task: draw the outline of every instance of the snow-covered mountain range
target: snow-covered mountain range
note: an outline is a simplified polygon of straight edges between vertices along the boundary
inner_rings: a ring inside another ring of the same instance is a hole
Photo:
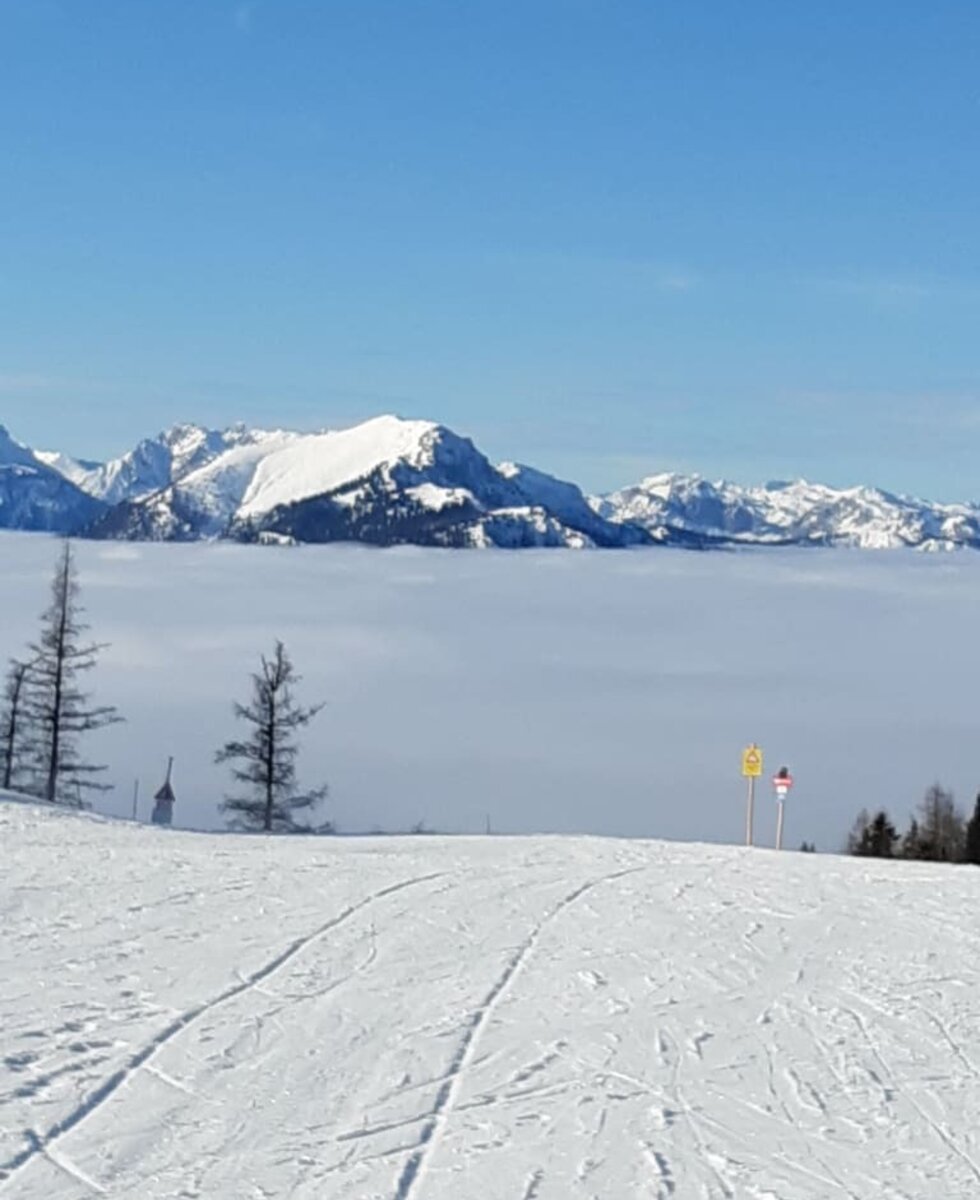
[[[59,452],[33,451],[8,438],[0,445],[0,478],[12,494],[9,503],[0,491],[0,527],[49,529],[92,537],[143,540],[193,540],[201,538],[314,542],[352,540],[383,545],[402,543],[451,546],[627,546],[651,540],[639,526],[602,517],[576,486],[515,464],[493,465],[469,440],[436,423],[382,416],[348,429],[307,434],[283,430],[251,430],[238,426],[220,432],[183,424],[142,443],[121,458],[103,464],[77,460]],[[45,488],[46,507],[14,501],[18,487],[27,498],[27,474]]]
[[[661,474],[648,477],[640,483],[591,500],[597,512],[612,521],[637,524],[658,541],[668,541],[680,532],[694,533],[710,541],[732,544],[764,544],[847,545],[870,549],[910,547],[945,550],[958,546],[980,547],[980,504],[937,504],[865,486],[837,489],[800,480],[747,487],[725,482],[710,482],[697,475]]]
[[[465,547],[685,545],[791,544],[929,548],[980,547],[980,504],[939,505],[864,487],[837,490],[800,481],[748,487],[683,475],[652,475],[636,485],[606,495],[586,497],[577,486],[523,465],[491,463],[471,441],[434,422],[382,416],[348,429],[313,433],[235,427],[219,431],[185,424],[143,441],[121,458],[102,463],[79,460],[60,452],[31,450],[0,429],[0,528],[35,529],[93,537],[144,540],[191,540],[207,538],[278,542],[360,541],[380,545],[403,543]]]

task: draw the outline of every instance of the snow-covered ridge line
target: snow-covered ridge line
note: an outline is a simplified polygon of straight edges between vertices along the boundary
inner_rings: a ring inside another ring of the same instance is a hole
[[[747,487],[694,475],[660,474],[606,495],[586,497],[577,486],[522,464],[492,464],[468,439],[435,422],[381,416],[350,428],[306,433],[235,426],[219,431],[185,423],[139,443],[129,454],[103,464],[79,460],[58,451],[35,451],[17,442],[0,426],[0,528],[41,529],[90,537],[153,540],[216,538],[277,543],[352,540],[382,545],[409,543],[458,547],[686,545],[700,547],[750,545],[847,545],[870,549],[908,547],[933,550],[980,546],[980,504],[937,504],[868,487],[837,489],[801,481]]]
[[[872,549],[912,546],[924,549],[948,549],[959,545],[980,546],[980,504],[938,504],[865,486],[837,489],[803,480],[769,483],[763,486],[741,486],[725,481],[711,482],[698,475],[661,474],[648,477],[636,485],[591,500],[597,512],[611,520],[635,522],[650,531],[685,529],[732,543],[776,544],[849,545]]]
[[[9,453],[0,452],[0,470],[12,484],[17,471],[39,474],[50,489],[55,479],[64,492],[49,519],[41,521],[32,509],[24,519],[8,519],[0,502],[0,527],[53,529],[89,537],[143,540],[191,540],[213,538],[280,543],[352,540],[381,545],[408,543],[453,547],[623,546],[652,540],[628,522],[610,522],[595,512],[578,487],[524,467],[497,468],[467,439],[434,422],[382,416],[351,428],[310,433],[250,430],[240,426],[219,432],[185,424],[144,442],[122,458],[103,464],[84,463],[54,451],[36,454],[8,438]]]

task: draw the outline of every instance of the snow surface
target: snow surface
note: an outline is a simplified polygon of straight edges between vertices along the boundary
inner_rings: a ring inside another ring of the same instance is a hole
[[[256,461],[263,451],[254,447],[274,448],[276,444],[284,444],[298,435],[277,431],[251,430],[240,424],[218,431],[191,424],[178,424],[153,438],[143,440],[133,450],[122,456],[104,463],[80,462],[63,453],[46,451],[33,451],[34,457],[57,471],[89,495],[109,504],[145,498],[209,464],[227,451],[242,447],[253,447],[252,453],[243,457]],[[219,472],[218,483],[219,498],[214,506],[220,508],[221,486],[222,480]]]
[[[403,420],[393,416],[381,416],[348,429],[301,437],[295,443],[266,456],[258,465],[249,487],[244,493],[238,515],[245,519],[263,514],[279,506],[322,494],[362,478],[380,467],[403,460],[414,466],[424,465],[426,440],[439,429],[433,422]]]
[[[414,487],[406,488],[406,494],[422,506],[432,511],[440,512],[447,508],[455,507],[469,503],[475,507],[479,507],[478,503],[473,495],[467,488],[448,488],[425,482]]]
[[[31,452],[34,458],[43,464],[51,467],[70,481],[85,490],[84,485],[101,464],[84,464],[61,452],[36,450]]]
[[[980,871],[696,845],[573,838],[265,839],[160,831],[0,801],[0,836],[5,852],[0,978],[0,1198],[86,1200],[92,1197],[342,1200],[972,1200],[980,1193],[980,1029],[975,1018],[980,971]]]
[[[205,532],[215,534],[221,532],[229,520],[238,513],[243,498],[253,489],[256,476],[264,467],[269,457],[275,458],[278,453],[286,451],[301,436],[285,431],[264,431],[254,435],[253,439],[231,447],[204,465],[180,477],[177,482],[181,496],[192,500],[197,510],[208,516],[210,523],[204,526]]]

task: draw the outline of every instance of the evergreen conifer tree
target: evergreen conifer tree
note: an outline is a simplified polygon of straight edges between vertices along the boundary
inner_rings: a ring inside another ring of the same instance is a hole
[[[901,839],[901,856],[906,859],[914,860],[924,857],[922,837],[918,821],[913,816],[908,829]]]
[[[898,833],[885,810],[879,810],[871,819],[866,810],[862,810],[855,823],[848,841],[848,849],[850,853],[858,856],[888,858],[893,857],[899,840]]]
[[[980,865],[980,795],[978,793],[973,814],[966,826],[964,849],[964,862]]]
[[[298,750],[294,735],[315,717],[323,705],[303,708],[294,701],[292,689],[300,680],[282,642],[277,640],[271,659],[262,655],[260,671],[252,675],[252,699],[247,705],[234,704],[235,716],[252,726],[247,739],[228,741],[216,755],[216,761],[238,763],[232,770],[234,781],[246,785],[245,794],[226,797],[221,807],[232,816],[232,826],[246,830],[273,832],[312,832],[310,824],[297,819],[297,814],[311,810],[328,794],[326,786],[300,793],[296,787],[296,761]],[[321,826],[319,831],[327,831],[330,826]]]
[[[880,810],[875,814],[870,823],[865,829],[861,847],[857,850],[858,854],[872,857],[889,858],[893,857],[898,838],[897,831],[884,810]]]
[[[856,855],[862,853],[862,847],[866,844],[870,822],[870,817],[866,809],[862,809],[857,816],[847,839],[846,850],[847,854]]]

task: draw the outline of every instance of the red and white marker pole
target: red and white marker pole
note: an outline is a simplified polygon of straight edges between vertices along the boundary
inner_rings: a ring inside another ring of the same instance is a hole
[[[777,797],[777,813],[776,850],[782,850],[785,799],[793,785],[793,779],[789,772],[788,768],[784,767],[772,778]]]

